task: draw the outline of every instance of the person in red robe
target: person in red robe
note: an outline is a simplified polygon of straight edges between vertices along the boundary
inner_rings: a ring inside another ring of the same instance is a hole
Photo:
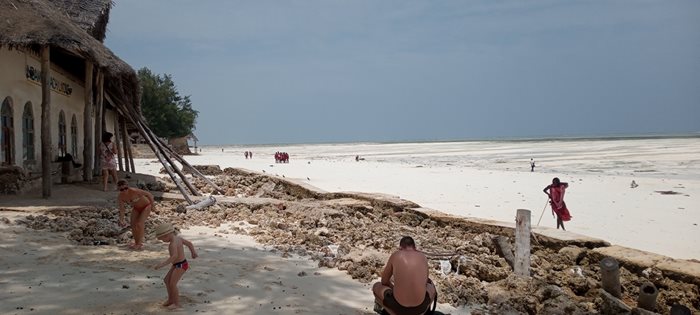
[[[549,196],[550,204],[552,208],[553,215],[556,215],[557,221],[557,230],[561,226],[562,230],[565,230],[563,221],[570,221],[572,217],[569,212],[564,201],[564,196],[566,188],[568,188],[568,183],[560,182],[559,178],[554,177],[551,184],[544,188],[543,192]]]

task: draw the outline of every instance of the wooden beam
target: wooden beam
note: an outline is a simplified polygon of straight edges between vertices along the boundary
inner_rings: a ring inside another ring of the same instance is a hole
[[[47,45],[41,47],[41,84],[42,88],[41,121],[41,147],[42,175],[42,198],[49,198],[51,195],[52,176],[51,171],[51,140],[50,117],[51,90],[50,83],[51,74],[50,65],[50,47]]]
[[[95,96],[95,119],[94,123],[95,145],[94,166],[93,175],[99,177],[101,173],[101,161],[102,139],[103,131],[102,127],[103,111],[103,106],[101,88],[103,84],[103,75],[102,70],[98,68],[96,72],[97,72],[96,83],[96,88],[97,92]]]
[[[122,160],[122,148],[121,144],[123,140],[122,140],[120,123],[121,115],[117,113],[116,114],[114,118],[115,143],[117,150],[118,170],[120,171],[124,171]]]
[[[131,170],[132,173],[136,173],[134,161],[134,155],[133,155],[131,139],[127,131],[126,141],[125,141],[127,145],[127,149],[129,156],[129,162]]]
[[[92,87],[93,81],[93,66],[92,62],[85,60],[85,99],[83,119],[84,136],[83,161],[83,181],[92,181],[92,174],[93,156],[94,150],[92,137],[94,137],[92,127],[93,105],[92,101],[93,97]]]
[[[530,239],[531,231],[530,233],[531,214],[530,210],[522,209],[518,209],[516,217],[515,248],[515,254],[514,271],[516,275],[527,277],[530,277]]]
[[[127,172],[131,172],[131,170],[129,160],[131,152],[127,149],[128,147],[128,136],[126,130],[126,122],[124,116],[120,115],[119,120],[120,127],[120,131],[122,136],[122,144],[124,153],[125,165],[125,171]]]

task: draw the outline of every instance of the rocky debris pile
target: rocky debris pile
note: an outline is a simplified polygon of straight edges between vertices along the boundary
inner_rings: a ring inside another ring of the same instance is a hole
[[[123,244],[129,242],[132,237],[131,230],[118,226],[118,211],[115,207],[111,209],[90,207],[86,207],[75,209],[67,209],[53,210],[45,215],[29,215],[24,218],[15,220],[15,223],[37,230],[47,230],[53,232],[65,232],[68,239],[80,245],[110,245]],[[146,226],[146,232],[148,233],[153,230],[159,221],[155,220],[148,220]]]
[[[222,171],[219,165],[193,165],[192,167],[200,172],[201,174],[209,176],[215,176],[223,174],[223,169]],[[186,174],[193,174],[193,170],[188,167],[184,167],[182,171]]]
[[[226,175],[222,176],[218,176],[211,181],[225,191],[224,195],[230,197],[249,197],[270,198],[282,200],[297,200],[298,198],[290,194],[285,185],[280,183],[276,180],[266,176],[258,175],[253,176],[233,175]],[[218,194],[204,179],[198,178],[193,178],[191,182],[197,189],[206,194]]]
[[[601,298],[598,259],[588,249],[572,246],[558,249],[536,245],[532,248],[532,279],[515,278],[506,260],[500,256],[493,240],[497,235],[473,231],[456,221],[434,218],[422,213],[363,198],[359,200],[346,196],[340,199],[309,198],[297,187],[276,178],[258,175],[227,172],[226,176],[218,176],[214,181],[232,196],[248,196],[261,198],[244,198],[232,203],[219,203],[201,211],[175,212],[179,202],[171,201],[161,202],[148,222],[147,231],[160,221],[169,221],[182,229],[194,224],[218,228],[225,223],[234,223],[219,233],[236,233],[250,235],[263,244],[272,245],[284,258],[292,254],[309,256],[323,266],[347,271],[352,277],[364,282],[376,281],[390,253],[395,250],[402,235],[411,235],[430,258],[430,275],[438,289],[440,302],[456,305],[472,305],[474,314],[592,314],[604,312],[606,299]],[[660,291],[657,302],[660,314],[668,314],[668,308],[675,303],[686,305],[696,312],[700,309],[700,294],[696,285],[670,279],[654,268],[636,273],[621,267],[622,301],[635,306],[640,284],[650,280]],[[72,231],[57,216],[55,230]],[[84,213],[72,210],[54,213],[55,215],[74,216]],[[195,187],[206,187],[204,181],[194,180]],[[104,215],[98,211],[92,211],[96,221]],[[116,220],[116,212],[112,211],[112,220]],[[77,222],[74,217],[68,222]]]
[[[26,173],[21,167],[15,166],[2,166],[0,169],[0,194],[16,194],[20,193],[27,179]]]
[[[498,254],[492,239],[495,235],[484,233],[475,234],[449,224],[441,223],[419,213],[401,212],[373,207],[361,202],[341,205],[319,200],[304,200],[299,202],[286,202],[262,204],[220,204],[210,207],[208,211],[189,212],[183,215],[169,211],[175,204],[163,203],[163,214],[176,225],[185,227],[194,222],[215,227],[227,222],[241,222],[231,227],[230,232],[251,235],[259,242],[274,246],[283,256],[291,254],[308,255],[319,262],[319,266],[345,270],[354,278],[364,282],[376,281],[390,253],[396,248],[399,238],[404,235],[412,235],[421,248],[432,257],[449,253],[450,269],[443,273],[438,259],[431,259],[431,277],[436,283],[440,293],[440,301],[457,305],[481,305],[487,313],[558,314],[584,314],[599,313],[601,308],[599,268],[597,262],[587,255],[588,249],[576,247],[566,247],[558,251],[540,246],[533,247],[532,279],[528,281],[513,276],[510,266]],[[638,276],[622,267],[623,300],[635,306],[639,285],[644,281],[651,281],[664,290],[658,300],[659,306],[680,303],[687,305],[697,305],[699,294],[694,285],[665,278],[656,270]]]
[[[138,188],[143,190],[152,191],[167,192],[171,190],[172,189],[176,189],[175,185],[170,186],[166,184],[167,183],[159,180],[155,180],[157,181],[151,181],[147,182],[141,181],[137,181],[136,186]]]

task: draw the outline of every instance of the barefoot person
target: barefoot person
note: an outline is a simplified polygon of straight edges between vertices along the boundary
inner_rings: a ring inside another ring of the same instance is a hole
[[[102,137],[102,142],[100,146],[100,158],[103,180],[103,191],[107,191],[108,178],[110,174],[114,183],[118,182],[117,181],[116,164],[116,149],[114,144],[111,140],[113,134],[109,132],[105,132]]]
[[[552,181],[552,184],[547,186],[543,190],[549,197],[553,215],[556,215],[557,223],[557,230],[561,226],[562,230],[565,230],[563,221],[571,221],[571,216],[568,210],[564,201],[564,196],[566,188],[568,188],[568,183],[560,182],[559,178],[554,177]]]
[[[381,275],[381,282],[374,283],[373,290],[376,300],[391,315],[414,315],[425,314],[436,295],[435,286],[428,280],[428,262],[426,256],[416,249],[414,240],[410,236],[405,236],[399,241],[400,249],[391,255]]]
[[[154,206],[154,199],[152,194],[146,191],[136,188],[129,187],[127,180],[120,180],[117,185],[118,185],[119,194],[118,198],[119,216],[119,222],[120,226],[126,226],[125,218],[125,204],[131,205],[132,209],[130,217],[130,225],[132,229],[132,233],[134,238],[134,243],[128,246],[133,249],[140,250],[143,246],[144,240],[145,222]]]
[[[170,269],[164,279],[168,295],[168,299],[162,305],[165,307],[172,309],[180,308],[179,297],[179,291],[177,287],[178,282],[190,266],[185,258],[184,246],[187,246],[191,254],[192,259],[198,258],[198,256],[191,242],[179,236],[171,223],[163,223],[156,227],[156,235],[157,239],[169,244],[169,258],[162,262],[152,267],[157,270],[167,265],[171,265]]]

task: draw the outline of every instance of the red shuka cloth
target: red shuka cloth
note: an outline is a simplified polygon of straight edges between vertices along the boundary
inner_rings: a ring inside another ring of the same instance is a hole
[[[572,216],[570,214],[563,199],[565,188],[563,185],[558,187],[550,187],[551,200],[550,203],[552,209],[556,214],[558,216],[564,221],[570,221]],[[556,205],[559,200],[561,203],[562,207],[557,207]]]

